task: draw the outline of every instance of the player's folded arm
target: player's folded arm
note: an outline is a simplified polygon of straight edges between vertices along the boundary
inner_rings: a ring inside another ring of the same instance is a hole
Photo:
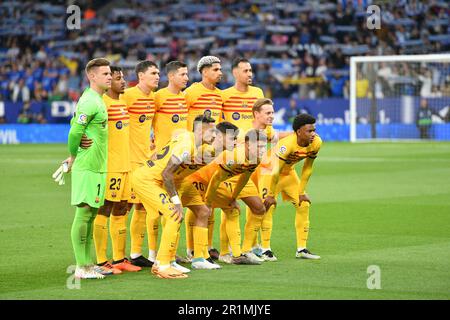
[[[79,146],[80,146],[81,139],[86,130],[86,126],[78,123],[74,122],[71,127],[68,136],[68,146],[70,155],[75,156],[77,155]]]
[[[177,170],[180,166],[182,162],[182,160],[177,157],[178,156],[172,155],[168,162],[166,166],[162,172],[162,175],[164,183],[166,190],[169,194],[172,197],[177,195],[177,193],[174,181],[174,175]]]
[[[95,111],[93,107],[88,101],[84,103],[79,103],[77,106],[77,110],[74,116],[71,120],[71,126],[68,137],[68,143],[69,151],[72,156],[76,156],[79,148],[82,137],[86,130],[86,128],[89,123],[93,118]]]

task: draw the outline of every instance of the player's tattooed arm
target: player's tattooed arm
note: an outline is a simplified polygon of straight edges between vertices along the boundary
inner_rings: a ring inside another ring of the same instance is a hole
[[[176,157],[172,155],[167,164],[165,169],[163,170],[162,175],[164,183],[165,188],[169,195],[175,207],[175,209],[171,215],[171,217],[174,217],[175,221],[179,223],[183,220],[183,213],[181,203],[176,190],[174,180],[174,175],[177,170],[181,164],[181,161]]]
[[[172,197],[177,195],[177,191],[175,187],[174,179],[174,175],[176,171],[177,171],[181,164],[180,160],[176,157],[172,156],[168,162],[165,168],[162,173],[162,175],[164,183],[165,188],[169,195]]]

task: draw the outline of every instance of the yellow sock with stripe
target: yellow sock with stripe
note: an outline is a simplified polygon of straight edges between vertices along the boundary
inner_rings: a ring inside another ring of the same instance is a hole
[[[232,253],[234,257],[239,257],[241,254],[241,235],[239,221],[240,211],[237,209],[232,209],[228,210],[223,210],[226,215],[226,233],[228,237],[231,248]]]
[[[196,219],[194,213],[189,209],[186,210],[185,219],[186,240],[186,248],[188,252],[190,252],[195,249],[194,248],[194,238],[193,231],[195,220]]]
[[[258,232],[261,227],[262,222],[264,215],[258,215],[254,214],[251,212],[247,221],[245,225],[244,238],[242,248],[242,252],[247,252],[251,251],[254,242]]]
[[[148,249],[153,251],[156,252],[157,248],[158,235],[159,229],[159,223],[160,217],[158,213],[152,213],[148,212],[146,216],[146,224],[148,245]]]
[[[300,207],[296,206],[296,212],[295,223],[297,243],[297,248],[307,248],[307,245],[306,245],[309,233],[309,214],[310,204],[303,200]]]
[[[179,243],[180,237],[180,232],[178,232],[175,244],[175,246],[171,252],[170,261],[173,262],[171,261],[176,261],[176,255]],[[181,225],[180,226],[181,228]]]
[[[229,240],[226,229],[226,213],[223,211],[221,211],[221,216],[220,233],[219,238],[220,236],[220,255],[225,255],[230,253],[229,244]]]
[[[250,209],[247,205],[246,208],[246,221],[250,220],[249,219],[249,215],[250,217],[251,211]],[[253,245],[252,243],[252,248],[253,248],[257,247],[258,243],[258,234],[261,232],[258,232],[256,237],[255,238]]]
[[[273,226],[273,218],[274,206],[271,206],[269,210],[265,213],[262,223],[261,228],[261,247],[266,249],[270,248],[270,243]]]
[[[107,226],[108,222],[108,217],[98,214],[97,215],[94,221],[94,228],[93,235],[94,241],[97,260],[97,263],[103,263],[107,261],[107,254],[108,234],[108,230]]]
[[[214,226],[215,220],[214,209],[213,209],[211,214],[208,219],[208,249],[213,248],[213,240]]]
[[[201,227],[197,226],[193,226],[193,231],[194,253],[194,257],[192,258],[205,258],[209,257],[204,255],[206,249],[207,252],[208,238],[208,228]]]
[[[156,259],[159,261],[160,265],[169,265],[171,261],[171,257],[174,250],[176,250],[176,246],[179,229],[181,224],[174,221],[174,220],[167,218],[164,228],[162,232],[161,240],[159,248]]]
[[[136,258],[142,255],[142,247],[145,236],[146,228],[146,213],[145,209],[143,210],[138,210],[137,211],[135,207],[132,217],[130,225],[131,245],[131,258]]]
[[[121,260],[125,258],[125,252],[126,242],[127,238],[126,215],[117,216],[111,215],[110,220],[110,234],[112,242],[113,260],[117,261]]]

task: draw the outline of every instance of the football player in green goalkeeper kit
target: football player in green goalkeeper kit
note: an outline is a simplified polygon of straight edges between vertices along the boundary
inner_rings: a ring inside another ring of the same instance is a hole
[[[64,162],[67,166],[64,171],[72,171],[72,183],[71,204],[76,206],[75,218],[72,225],[71,236],[77,266],[75,270],[75,277],[83,279],[104,278],[95,265],[90,251],[93,244],[93,223],[99,207],[104,204],[107,164],[108,141],[107,110],[101,95],[111,86],[112,79],[109,60],[101,58],[90,60],[85,69],[90,85],[83,93],[77,104],[76,111],[71,123],[71,127],[68,138],[68,144],[70,155]],[[79,147],[83,134],[93,141],[91,148],[83,149]]]

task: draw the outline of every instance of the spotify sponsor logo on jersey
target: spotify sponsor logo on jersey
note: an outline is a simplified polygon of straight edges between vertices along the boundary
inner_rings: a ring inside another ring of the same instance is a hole
[[[152,116],[151,115],[145,116],[147,115],[141,115],[139,118],[139,122],[143,123],[144,122],[147,120],[151,120],[152,118]]]
[[[178,123],[180,121],[186,121],[187,119],[187,117],[185,116],[181,116],[177,114],[175,114],[171,117],[173,118],[171,119],[173,123]]]
[[[117,123],[116,121],[116,128],[120,130],[121,129],[124,127],[126,127],[130,124],[127,122],[118,121]]]
[[[237,120],[236,121],[240,119],[245,120],[252,120],[253,118],[253,116],[248,114],[241,114],[237,112],[234,112],[232,115],[233,120]]]

